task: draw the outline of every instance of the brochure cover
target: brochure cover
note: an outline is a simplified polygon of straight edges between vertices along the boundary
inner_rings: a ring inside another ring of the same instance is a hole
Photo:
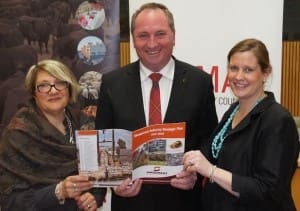
[[[129,177],[133,179],[140,178],[146,183],[151,183],[162,184],[169,183],[170,179],[182,170],[182,157],[184,153],[185,137],[185,123],[168,123],[164,124],[151,125],[134,131],[130,131],[122,129],[84,130],[80,130],[76,131],[76,145],[78,150],[79,166],[79,173],[84,174],[89,176],[90,180],[94,181],[94,187],[107,187],[119,185],[125,179]]]

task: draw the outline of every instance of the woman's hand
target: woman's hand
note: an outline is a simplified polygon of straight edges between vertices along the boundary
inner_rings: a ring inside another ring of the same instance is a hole
[[[89,181],[87,176],[77,175],[75,176],[70,176],[65,179],[62,183],[62,193],[64,198],[74,198],[79,196],[84,192],[85,192],[92,188],[93,185],[91,181]]]
[[[209,178],[210,182],[214,182],[218,184],[219,186],[232,194],[237,197],[239,197],[240,193],[232,190],[232,174],[230,171],[219,168],[215,165],[212,165],[201,152],[202,151],[189,151],[184,154],[183,158],[183,162],[185,171],[190,172],[197,172],[203,176]]]
[[[183,162],[185,171],[192,172],[197,172],[203,176],[206,177],[210,177],[212,166],[212,165],[206,158],[202,153],[202,152],[198,150],[199,151],[190,151],[185,153],[183,158]]]
[[[97,203],[95,198],[91,193],[87,192],[81,195],[82,196],[75,197],[76,203],[77,201],[77,206],[81,209],[85,211],[96,211],[97,209]]]
[[[115,194],[116,194],[123,197],[132,197],[137,195],[140,191],[142,184],[142,180],[138,179],[132,182],[130,178],[124,180],[120,186],[114,187],[114,190]]]

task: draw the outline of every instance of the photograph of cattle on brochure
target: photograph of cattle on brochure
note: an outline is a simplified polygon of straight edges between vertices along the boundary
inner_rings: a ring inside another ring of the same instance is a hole
[[[102,74],[117,69],[120,65],[119,47],[120,39],[120,24],[119,13],[120,7],[119,0],[4,0],[0,0],[0,75],[0,134],[11,118],[18,109],[26,104],[30,95],[24,90],[24,78],[30,66],[37,64],[37,61],[50,58],[61,61],[65,64],[72,70],[79,82],[82,89],[78,107],[91,117],[94,118],[97,108],[96,104],[101,82]]]

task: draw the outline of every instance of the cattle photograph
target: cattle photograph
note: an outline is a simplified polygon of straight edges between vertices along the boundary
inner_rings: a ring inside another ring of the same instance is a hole
[[[18,109],[26,104],[30,96],[25,90],[24,85],[24,79],[28,69],[39,61],[45,59],[53,59],[61,61],[65,64],[72,70],[78,81],[85,81],[85,84],[92,83],[94,79],[90,82],[87,81],[87,74],[99,75],[117,69],[120,65],[120,52],[119,48],[120,40],[120,5],[119,0],[12,0],[0,0],[0,83],[0,134],[7,125],[11,118]],[[98,95],[95,91],[99,91],[101,87],[93,87],[93,89],[84,88],[84,95],[79,97],[86,100],[79,100],[80,108],[85,111],[91,108],[95,109],[95,105]],[[89,37],[94,37],[95,42],[93,44],[86,42],[83,47],[78,44]],[[84,21],[89,21],[90,26],[82,25]],[[82,56],[88,56],[86,60]],[[100,86],[101,82],[95,84]]]

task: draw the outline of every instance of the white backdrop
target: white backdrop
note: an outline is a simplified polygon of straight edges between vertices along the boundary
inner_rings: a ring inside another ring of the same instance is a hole
[[[170,9],[174,16],[176,32],[176,43],[174,51],[174,55],[177,59],[182,60],[197,66],[202,66],[206,72],[211,73],[214,68],[213,80],[215,88],[216,104],[217,112],[220,119],[227,107],[235,100],[229,88],[224,84],[226,76],[226,59],[228,51],[239,41],[246,38],[256,38],[262,40],[268,48],[273,69],[273,74],[266,87],[266,89],[273,91],[278,102],[280,102],[281,80],[281,59],[282,37],[283,0],[254,0],[250,1],[240,0],[214,0],[210,1],[198,0],[160,0],[154,2],[159,2],[164,4]],[[150,1],[144,0],[129,0],[129,6],[130,16],[140,5]],[[137,60],[137,56],[134,49],[131,44],[131,61]]]

